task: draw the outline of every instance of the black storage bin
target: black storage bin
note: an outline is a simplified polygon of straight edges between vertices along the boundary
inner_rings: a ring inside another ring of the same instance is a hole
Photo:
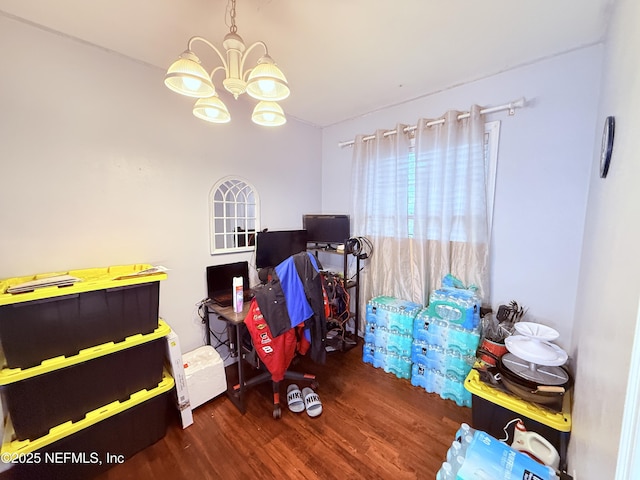
[[[136,333],[151,333],[158,326],[159,296],[159,281],[155,281],[136,285],[109,288],[0,306],[0,342],[9,368],[29,368],[39,364],[44,360],[58,356],[72,356],[85,348],[111,341],[118,342]]]
[[[567,450],[571,431],[570,394],[565,394],[561,411],[554,411],[542,405],[537,405],[515,396],[509,392],[505,392],[492,385],[481,382],[478,370],[472,369],[465,381],[465,388],[472,393],[472,427],[485,432],[499,439],[506,435],[513,440],[516,419],[521,419],[528,431],[535,432],[541,435],[555,447],[560,457],[560,469],[565,471],[567,463]]]
[[[9,458],[21,457],[32,461],[28,464],[16,462],[14,467],[0,475],[0,480],[32,480],[36,479],[59,480],[84,480],[92,478],[107,470],[122,461],[126,461],[138,452],[160,440],[165,436],[168,423],[174,410],[172,400],[174,385],[173,379],[165,373],[162,383],[154,390],[144,394],[144,401],[138,402],[133,398],[122,405],[114,407],[110,406],[95,411],[99,420],[86,427],[82,428],[49,443],[46,438],[35,442],[46,444],[35,450],[24,448],[12,449],[10,444],[3,445],[3,454]],[[114,410],[122,410],[114,414]],[[128,403],[134,403],[129,408]]]
[[[51,428],[68,421],[77,421],[83,418],[87,412],[117,400],[124,401],[137,391],[155,388],[161,380],[165,355],[165,336],[171,329],[162,321],[160,326],[151,334],[143,336],[138,335],[118,344],[107,344],[78,355],[72,365],[47,371],[42,367],[21,372],[23,378],[4,384],[0,388],[18,440],[34,439],[46,435]],[[11,381],[10,371],[4,370],[0,376],[0,382]],[[35,375],[29,376],[33,370],[41,370]],[[94,350],[102,354],[96,357]],[[81,360],[94,356],[86,361]]]

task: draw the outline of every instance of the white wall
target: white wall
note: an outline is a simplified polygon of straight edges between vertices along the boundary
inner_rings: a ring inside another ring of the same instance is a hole
[[[162,83],[164,72],[128,58],[0,16],[0,50],[3,61],[0,101],[0,278],[72,269],[139,263],[163,264],[172,270],[161,284],[160,314],[179,334],[184,352],[203,344],[204,330],[196,314],[195,303],[206,297],[205,266],[252,258],[249,254],[210,256],[208,244],[208,191],[218,179],[228,175],[240,175],[257,187],[261,199],[263,228],[300,228],[302,213],[320,210],[320,130],[291,120],[275,131],[253,125],[249,120],[252,103],[225,98],[233,119],[228,125],[209,125],[191,115],[192,101],[170,92]]]
[[[576,312],[573,347],[577,352],[577,372],[570,458],[580,480],[614,478],[622,421],[634,332],[637,326],[640,285],[640,256],[637,249],[640,244],[640,190],[637,185],[640,178],[640,142],[638,113],[640,109],[640,59],[638,55],[640,6],[636,0],[617,0],[606,43],[602,90],[590,172],[590,186]],[[605,118],[610,115],[617,117],[612,163],[606,179],[600,179],[598,175],[601,136]],[[638,470],[634,474],[623,474],[620,479],[638,478]],[[638,424],[623,426],[637,432]],[[637,397],[628,407],[637,410]]]
[[[588,183],[591,166],[602,53],[602,46],[592,46],[526,66],[335,125],[323,130],[323,210],[342,211],[349,207],[349,189],[352,148],[338,148],[338,141],[352,140],[356,134],[369,134],[378,129],[392,129],[399,123],[414,125],[419,117],[437,118],[450,109],[465,111],[474,103],[486,106],[500,105],[524,96],[529,104],[511,117],[505,112],[487,116],[487,120],[501,120],[501,129],[493,228],[491,271],[492,307],[514,299],[529,308],[530,318],[558,329],[561,335],[558,343],[566,349],[569,345],[572,332]]]

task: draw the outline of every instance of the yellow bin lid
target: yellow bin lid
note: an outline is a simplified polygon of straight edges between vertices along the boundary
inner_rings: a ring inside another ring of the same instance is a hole
[[[474,368],[469,372],[464,384],[465,388],[473,394],[481,398],[543,424],[561,432],[571,432],[570,393],[564,395],[562,412],[555,412],[502,391],[480,381],[479,372]]]
[[[64,272],[54,272],[0,280],[0,306],[91,291],[140,284],[167,279],[166,269],[145,264],[112,266],[111,267],[71,270]]]
[[[171,332],[170,326],[160,319],[159,319],[157,328],[152,332],[148,334],[136,334],[128,337],[124,340],[116,343],[112,342],[108,342],[81,350],[75,355],[67,357],[63,356],[54,357],[43,361],[41,364],[26,369],[14,368],[5,368],[0,371],[0,386],[27,379],[43,374],[91,360],[106,355],[143,344],[166,336]]]

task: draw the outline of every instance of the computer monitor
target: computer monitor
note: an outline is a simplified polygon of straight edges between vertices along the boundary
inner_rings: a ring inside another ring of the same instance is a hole
[[[346,215],[312,214],[305,214],[303,217],[303,228],[307,230],[307,240],[309,243],[340,244],[345,243],[350,236],[350,217]]]
[[[265,231],[257,233],[256,242],[256,268],[261,268],[274,267],[290,256],[306,250],[307,242],[307,230],[289,230],[287,231]]]

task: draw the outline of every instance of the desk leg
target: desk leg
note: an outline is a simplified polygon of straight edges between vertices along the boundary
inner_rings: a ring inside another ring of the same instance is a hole
[[[246,411],[244,400],[245,384],[243,368],[242,339],[242,325],[234,325],[236,333],[236,346],[235,344],[236,351],[238,375],[238,385],[234,386],[227,392],[230,399],[243,415]]]
[[[211,344],[211,333],[210,316],[211,314],[208,308],[205,308],[206,320],[205,324],[206,326],[206,345],[210,346]]]

